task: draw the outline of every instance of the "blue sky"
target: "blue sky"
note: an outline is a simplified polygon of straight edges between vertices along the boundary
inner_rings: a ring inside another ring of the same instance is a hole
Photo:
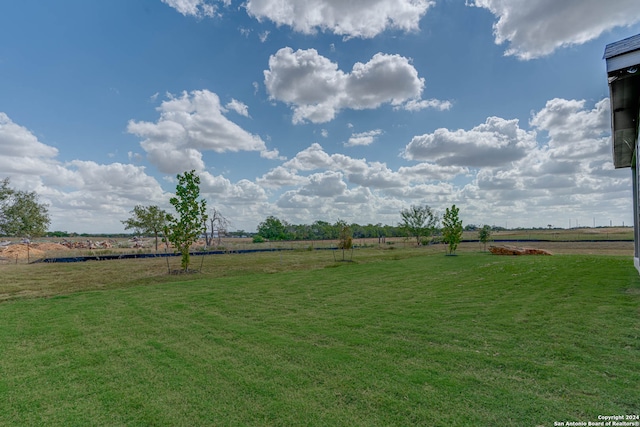
[[[640,3],[635,1],[556,0],[353,0],[165,0],[92,2],[65,0],[54,2],[24,0],[0,5],[0,177],[9,177],[14,187],[38,192],[52,215],[51,229],[81,232],[118,232],[134,205],[158,205],[168,210],[177,173],[196,168],[202,180],[201,190],[210,205],[231,219],[233,228],[251,231],[270,214],[293,223],[345,220],[361,223],[397,224],[400,210],[414,204],[427,204],[439,212],[456,203],[465,223],[502,225],[509,227],[632,224],[630,170],[613,170],[610,145],[610,113],[603,51],[606,44],[640,33]]]

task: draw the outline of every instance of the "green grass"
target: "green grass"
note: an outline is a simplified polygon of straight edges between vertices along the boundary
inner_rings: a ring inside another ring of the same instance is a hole
[[[640,281],[629,257],[600,256],[502,257],[468,251],[454,258],[419,250],[359,251],[353,263],[335,263],[327,255],[308,252],[225,257],[206,267],[209,273],[178,278],[150,273],[158,263],[97,263],[68,266],[5,266],[1,273],[12,272],[11,285],[37,288],[38,281],[21,280],[16,272],[29,270],[34,277],[63,268],[78,290],[88,271],[101,276],[99,290],[66,293],[45,287],[50,297],[26,299],[15,295],[0,305],[0,425],[220,425],[325,425],[329,426],[424,425],[444,426],[553,425],[554,421],[596,421],[599,414],[633,414],[640,408],[640,370]],[[107,271],[125,266],[133,271],[112,284]]]

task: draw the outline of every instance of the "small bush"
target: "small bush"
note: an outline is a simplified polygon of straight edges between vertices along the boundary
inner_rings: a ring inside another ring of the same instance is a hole
[[[262,236],[258,235],[255,235],[253,238],[253,243],[264,243],[265,241],[265,240]]]

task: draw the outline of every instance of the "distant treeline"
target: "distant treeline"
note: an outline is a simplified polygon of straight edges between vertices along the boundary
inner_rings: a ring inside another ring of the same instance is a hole
[[[312,224],[290,224],[283,222],[285,234],[281,240],[330,240],[338,238],[339,230],[336,225],[323,221],[317,221]],[[362,225],[354,223],[350,225],[353,238],[407,237],[407,233],[405,229],[399,226],[395,226],[379,224],[372,224]],[[132,238],[137,234],[131,233],[78,233],[63,231],[48,231],[45,236],[51,238],[110,238],[114,239],[121,238]],[[525,228],[521,227],[510,229],[498,226],[492,226],[492,231],[520,231],[549,230],[549,227],[537,227]],[[227,231],[224,236],[231,237],[252,237],[261,233],[257,232],[248,232],[243,230]],[[469,224],[464,227],[465,231],[478,231],[482,226]],[[554,226],[551,230],[564,230]],[[595,227],[599,228],[610,228],[608,227]]]

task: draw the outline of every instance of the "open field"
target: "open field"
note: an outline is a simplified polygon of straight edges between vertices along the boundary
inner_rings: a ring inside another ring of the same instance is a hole
[[[32,262],[45,258],[54,258],[155,253],[154,238],[145,238],[135,241],[126,238],[94,240],[85,237],[72,239],[52,238],[37,239],[30,245],[13,245],[7,248],[0,246],[0,264],[15,264]],[[517,230],[497,231],[492,234],[492,238],[498,243],[502,240],[515,241],[531,246],[530,241],[538,241],[542,244],[569,243],[569,245],[554,245],[564,251],[572,248],[571,243],[586,242],[609,242],[613,243],[633,241],[633,229],[629,227],[609,227],[562,230]],[[338,240],[320,240],[253,243],[251,238],[222,238],[219,246],[215,246],[210,249],[232,252],[237,251],[260,249],[320,249],[337,248]],[[392,237],[381,242],[378,238],[355,238],[353,242],[355,246],[382,248],[393,246],[400,248],[410,248],[416,245],[414,238]],[[465,231],[462,238],[470,243],[478,239],[478,231]],[[192,248],[196,251],[204,249],[204,241],[200,241]],[[172,252],[172,249],[166,249],[161,243],[159,253]],[[613,244],[612,248],[625,246]],[[64,247],[61,242],[73,247]],[[17,242],[20,239],[9,239]],[[93,246],[88,248],[82,246]]]
[[[549,257],[501,257],[478,251],[478,244],[466,244],[458,257],[445,257],[441,247],[356,250],[353,263],[335,262],[331,250],[210,256],[201,259],[203,273],[185,276],[167,276],[165,260],[136,260],[66,264],[0,265],[0,271],[0,391],[0,425],[285,425],[389,425],[482,426],[504,425],[553,426],[554,421],[596,421],[599,414],[637,414],[640,404],[638,361],[640,357],[640,281],[629,254],[617,256],[561,254]]]
[[[617,240],[633,240],[633,227],[605,227],[602,228],[555,229],[541,230],[508,230],[495,232],[491,235],[495,239],[536,240],[566,241]],[[477,238],[477,233],[466,232],[465,237],[470,239]]]
[[[179,269],[180,257],[168,258],[123,260],[66,264],[28,264],[24,262],[0,264],[0,301],[26,297],[45,297],[82,291],[119,288],[143,284],[174,281],[175,277],[166,275],[168,270]],[[202,269],[202,274],[212,279],[236,274],[272,273],[295,270],[323,268],[342,254],[337,251],[309,251],[307,246],[293,246],[294,250],[255,254],[237,254],[192,256],[193,268]],[[548,250],[554,254],[611,255],[633,257],[633,242],[522,242],[522,246]],[[388,242],[384,245],[354,250],[353,257],[359,263],[376,262],[380,260],[404,258],[426,255],[443,255],[447,248],[442,244],[419,248],[404,242]],[[458,253],[463,254],[483,251],[483,244],[476,242],[460,244]],[[282,249],[291,249],[285,244],[281,244]]]

